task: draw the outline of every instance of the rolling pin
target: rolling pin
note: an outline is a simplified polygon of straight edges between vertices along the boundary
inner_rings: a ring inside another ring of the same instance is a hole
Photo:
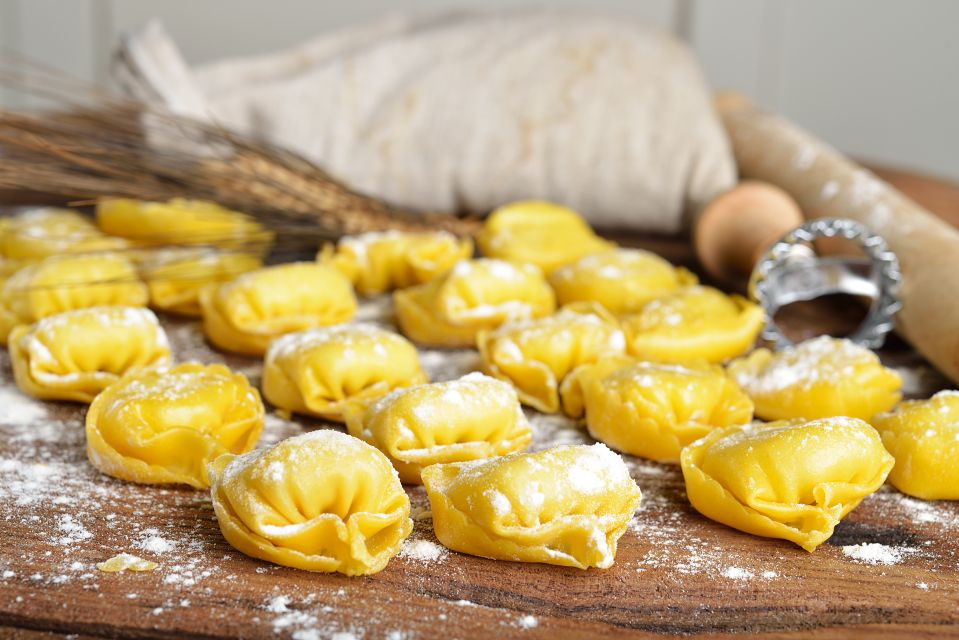
[[[763,111],[739,94],[719,94],[715,104],[730,138],[741,177],[746,181],[708,204],[695,222],[694,243],[705,268],[720,277],[749,270],[770,243],[797,224],[798,211],[810,216],[851,218],[882,236],[899,258],[903,277],[900,298],[903,305],[895,320],[897,332],[954,382],[959,382],[959,232],[842,154],[781,117]]]

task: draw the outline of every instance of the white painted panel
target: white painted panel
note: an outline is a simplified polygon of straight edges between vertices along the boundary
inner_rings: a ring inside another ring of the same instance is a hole
[[[19,0],[0,0],[0,48],[19,52]],[[0,105],[10,107],[19,105],[19,98],[9,89],[5,87],[0,87]]]
[[[33,59],[58,68],[79,78],[93,79],[95,74],[95,50],[93,45],[94,21],[96,14],[93,8],[93,0],[21,0],[19,4],[19,47],[22,52]]]
[[[690,43],[698,55],[710,84],[717,90],[734,90],[768,103],[768,64],[764,45],[771,45],[770,39],[765,37],[764,24],[769,2],[765,0],[700,0],[693,5],[690,33]]]
[[[780,110],[850,154],[959,178],[959,39],[956,35],[959,22],[959,3],[954,0],[924,0],[920,2],[903,2],[899,0],[845,0],[841,2],[785,0],[784,23],[778,93]]]
[[[260,53],[277,50],[308,39],[324,31],[398,12],[419,12],[463,10],[480,6],[489,9],[509,9],[517,6],[516,0],[410,0],[400,3],[389,0],[354,0],[350,2],[306,2],[302,0],[169,0],[162,2],[151,0],[111,0],[114,30],[118,33],[139,26],[153,16],[161,18],[190,63],[204,62],[230,56]],[[591,9],[643,20],[673,30],[676,12],[674,0],[553,0],[548,7]]]
[[[97,79],[96,49],[93,44],[93,37],[97,15],[93,8],[96,0],[74,0],[67,2],[56,0],[4,0],[1,10],[0,37],[13,49],[32,61],[63,73],[67,77],[81,81],[84,85]],[[22,107],[42,106],[49,103],[33,94],[22,93],[7,87],[3,96],[11,106]]]

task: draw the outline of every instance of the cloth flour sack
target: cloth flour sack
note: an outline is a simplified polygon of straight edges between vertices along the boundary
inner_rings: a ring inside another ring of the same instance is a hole
[[[538,197],[571,206],[599,227],[675,233],[689,226],[690,215],[735,181],[735,163],[696,60],[688,48],[668,34],[625,20],[587,14],[541,12],[462,14],[415,18],[394,18],[322,35],[303,45],[275,54],[223,61],[190,69],[159,23],[153,22],[124,40],[115,66],[119,83],[136,96],[185,115],[212,120],[246,134],[260,136],[299,152],[354,188],[402,206],[424,210],[486,212],[507,201]]]

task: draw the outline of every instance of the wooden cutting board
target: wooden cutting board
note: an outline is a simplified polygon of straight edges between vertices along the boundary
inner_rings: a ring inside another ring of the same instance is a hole
[[[668,634],[764,634],[769,637],[959,636],[959,503],[917,501],[886,487],[869,498],[840,524],[831,540],[812,555],[787,542],[753,537],[704,519],[687,504],[678,468],[625,457],[644,494],[643,504],[620,543],[615,566],[606,571],[501,562],[444,551],[432,537],[423,489],[408,487],[417,522],[409,544],[379,575],[361,578],[315,574],[279,567],[242,556],[222,540],[206,492],[134,485],[101,476],[85,460],[82,422],[85,407],[63,403],[35,403],[19,395],[11,382],[8,356],[0,354],[0,637],[31,639],[51,637],[194,638],[487,638],[641,637]],[[196,322],[166,319],[177,357],[226,362],[259,382],[259,361],[219,354],[205,346]],[[925,397],[948,384],[903,343],[893,340],[882,353],[885,361],[903,372],[908,396]],[[799,332],[839,331],[855,322],[860,310],[838,303],[800,308],[786,321]],[[935,181],[915,192],[908,185],[924,179],[904,175],[906,190],[952,220],[959,220],[959,189]],[[535,447],[590,441],[583,431],[565,419],[531,415],[536,429]],[[424,365],[436,378],[449,378],[476,367],[473,351],[424,351]],[[152,573],[99,573],[93,565],[121,552],[135,553],[160,564]],[[618,238],[650,248],[681,264],[692,262],[688,245],[681,240]],[[310,420],[289,422],[271,413],[264,436],[270,441],[328,424]],[[365,304],[362,312],[371,320],[388,319],[389,305],[383,300]]]

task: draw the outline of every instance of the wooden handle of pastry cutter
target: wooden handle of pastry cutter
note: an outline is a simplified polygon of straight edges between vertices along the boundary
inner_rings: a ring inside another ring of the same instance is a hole
[[[731,140],[734,155],[743,179],[769,182],[791,196],[807,216],[842,217],[857,220],[884,238],[900,260],[903,278],[900,296],[904,306],[895,319],[898,332],[954,382],[959,381],[959,232],[862,167],[785,119],[761,110],[747,99],[736,94],[721,94],[716,101],[717,109]],[[710,221],[700,217],[701,223]]]

